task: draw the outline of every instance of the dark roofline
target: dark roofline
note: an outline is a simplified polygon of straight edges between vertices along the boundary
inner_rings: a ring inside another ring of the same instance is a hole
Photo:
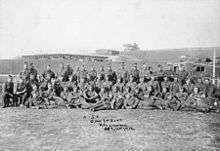
[[[97,58],[101,58],[106,59],[109,57],[105,56],[93,55],[89,55],[75,54],[62,54],[56,53],[58,54],[45,54],[31,55],[23,55],[22,58],[33,57],[41,57],[45,56],[49,57],[58,56],[64,56],[77,57],[77,56],[84,57]]]

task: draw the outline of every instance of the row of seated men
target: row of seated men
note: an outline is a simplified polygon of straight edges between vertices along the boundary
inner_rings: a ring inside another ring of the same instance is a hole
[[[109,65],[108,72],[104,72],[104,68],[98,74],[93,67],[89,73],[85,68],[76,70],[75,72],[69,67],[62,73],[55,74],[49,66],[45,72],[39,76],[35,68],[29,68],[26,63],[24,66],[24,71],[20,73],[19,80],[14,84],[12,76],[8,76],[8,81],[3,86],[3,107],[18,106],[24,106],[34,108],[76,108],[89,109],[93,111],[116,109],[133,109],[137,108],[150,109],[188,110],[194,110],[207,111],[214,110],[218,112],[220,95],[219,88],[212,84],[208,78],[200,78],[194,79],[186,75],[183,71],[184,75],[170,75],[158,73],[149,75],[141,75],[135,64],[133,70],[125,75],[125,72],[118,71],[118,72],[113,71]]]

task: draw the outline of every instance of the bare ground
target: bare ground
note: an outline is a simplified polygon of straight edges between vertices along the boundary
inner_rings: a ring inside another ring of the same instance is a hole
[[[0,109],[0,150],[28,150],[26,151],[35,150],[71,150],[69,151],[77,150],[110,150],[108,151],[125,150],[135,151],[142,150],[176,150],[207,150],[209,151],[220,150],[220,114],[211,113],[207,114],[190,112],[181,112],[163,111],[155,110],[151,111],[145,110],[129,110],[107,111],[103,111],[92,113],[88,111],[78,110],[60,109],[40,110],[17,108],[9,108],[5,109]],[[92,115],[91,114],[97,115],[103,119],[121,119],[121,121],[105,122],[108,124],[125,124],[134,129],[135,130],[129,130],[105,131],[99,124],[101,123],[91,123],[91,119],[87,117]]]

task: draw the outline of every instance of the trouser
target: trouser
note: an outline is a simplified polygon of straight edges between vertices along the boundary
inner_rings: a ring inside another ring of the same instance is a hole
[[[28,100],[30,96],[30,94],[28,93],[24,93],[22,94],[16,94],[14,98],[14,99],[18,104],[19,106],[20,104],[28,106],[29,105],[29,101]]]
[[[168,102],[168,107],[173,110],[176,111],[178,111],[181,107],[181,102],[177,100],[173,101]]]
[[[13,96],[12,96],[8,94],[3,94],[2,99],[3,97],[3,107],[9,107],[10,105],[10,99],[14,100],[13,99]]]
[[[138,108],[147,109],[152,109],[156,108],[155,104],[154,106],[155,100],[149,98],[145,98],[142,102],[141,100],[138,106]]]

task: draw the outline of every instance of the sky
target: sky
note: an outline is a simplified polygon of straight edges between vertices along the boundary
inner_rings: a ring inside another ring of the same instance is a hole
[[[142,50],[155,49],[201,47],[211,47],[220,46],[220,0],[0,0],[0,58],[11,58],[22,55],[46,53],[79,53],[83,54],[92,52],[93,50],[102,48],[111,49],[123,50],[122,45],[126,43],[137,43]]]

